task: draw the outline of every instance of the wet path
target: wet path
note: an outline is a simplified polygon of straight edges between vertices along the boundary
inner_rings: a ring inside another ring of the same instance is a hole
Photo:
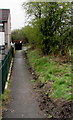
[[[23,52],[21,51],[17,51],[15,55],[14,62],[14,64],[12,76],[11,91],[11,95],[12,99],[11,100],[7,106],[7,110],[4,114],[4,118],[43,118],[44,116],[42,112],[39,107],[38,103],[35,98],[35,94],[32,88],[32,82],[31,84],[32,77],[28,70],[27,66],[24,59]]]

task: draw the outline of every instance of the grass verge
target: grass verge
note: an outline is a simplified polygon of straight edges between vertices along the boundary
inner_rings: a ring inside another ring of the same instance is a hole
[[[6,105],[9,101],[10,88],[10,79],[8,82],[8,86],[6,90],[5,89],[4,94],[3,93],[1,97],[2,101],[2,111],[3,113],[6,109]]]
[[[43,88],[45,85],[46,84],[51,84],[51,87],[48,88],[46,93],[44,94],[48,94],[48,96],[55,99],[62,98],[67,100],[71,100],[73,99],[72,94],[72,78],[73,76],[71,70],[71,66],[70,62],[64,62],[64,59],[63,62],[59,61],[61,60],[55,57],[50,55],[46,56],[43,56],[39,55],[39,51],[37,50],[29,50],[28,53],[29,61],[32,66],[32,67],[35,71],[35,74],[40,77],[38,77],[38,81],[44,84]]]

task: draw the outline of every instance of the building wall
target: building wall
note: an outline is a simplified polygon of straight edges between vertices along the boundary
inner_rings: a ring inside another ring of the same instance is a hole
[[[11,36],[11,15],[9,13],[8,22],[8,47],[10,48]]]
[[[4,32],[0,32],[0,46],[5,45],[5,33]]]
[[[11,21],[10,10],[8,9],[0,9],[0,46],[5,45],[6,50],[8,50],[10,48],[11,36]],[[2,25],[3,25],[3,26],[2,27]],[[3,28],[3,29],[2,30],[2,28]]]
[[[1,22],[0,25],[0,46],[5,45],[5,33],[3,28],[3,24]]]
[[[5,33],[5,43],[7,44],[8,50],[10,48],[11,36],[11,17],[9,13],[8,21],[4,23]]]

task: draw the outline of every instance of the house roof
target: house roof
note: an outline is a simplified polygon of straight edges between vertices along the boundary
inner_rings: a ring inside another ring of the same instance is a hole
[[[7,22],[8,20],[9,12],[10,14],[10,9],[0,9],[0,22]]]

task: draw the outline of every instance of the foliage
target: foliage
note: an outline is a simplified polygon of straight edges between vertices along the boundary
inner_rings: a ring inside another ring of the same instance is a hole
[[[27,43],[28,41],[25,35],[23,27],[22,29],[17,29],[12,31],[11,36],[12,41],[15,40],[21,41],[20,40],[24,41],[24,43]]]
[[[31,51],[33,50],[29,51],[28,52],[29,61],[35,71],[36,75],[39,76],[38,81],[39,81],[44,84],[44,85],[48,83],[53,85],[49,88],[48,88],[47,92],[49,97],[60,98],[62,98],[70,100],[72,99],[72,76],[73,76],[71,72],[71,64],[67,63],[66,64],[60,63],[60,62],[56,60],[57,59],[52,57],[54,56],[41,56],[37,53],[40,53],[36,50]]]
[[[23,3],[23,6],[26,11],[27,14],[30,18],[31,19],[30,26],[26,26],[25,28],[26,30],[25,34],[27,34],[28,35],[26,35],[29,40],[30,43],[38,48],[40,48],[44,54],[52,53],[56,54],[55,53],[59,52],[60,54],[65,55],[68,51],[71,46],[72,42],[72,33],[71,16],[71,10],[72,4],[68,2],[64,3],[50,2],[30,2],[26,3]],[[28,33],[28,31],[29,32],[29,36]]]

